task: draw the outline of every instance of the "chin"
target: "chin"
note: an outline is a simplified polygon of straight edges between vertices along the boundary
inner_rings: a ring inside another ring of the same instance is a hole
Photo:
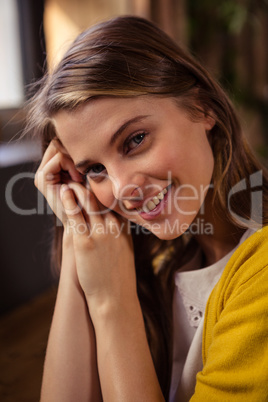
[[[148,233],[148,231],[154,235],[161,240],[172,240],[177,238],[184,234],[188,230],[190,226],[191,222],[186,222],[184,221],[180,224],[179,218],[171,221],[168,219],[166,219],[160,223],[161,222],[152,222],[154,221],[146,222],[138,222],[133,220],[129,221],[133,223],[140,229],[137,229],[137,233],[140,232]]]
[[[177,238],[184,234],[188,229],[190,225],[186,223],[180,226],[178,222],[171,226],[168,222],[167,220],[164,225],[159,225],[158,229],[154,224],[152,227],[148,227],[148,230],[161,240],[172,240]]]
[[[177,238],[183,234],[184,233],[166,233],[168,232],[160,233],[154,233],[152,230],[152,232],[155,236],[161,240],[172,240]]]

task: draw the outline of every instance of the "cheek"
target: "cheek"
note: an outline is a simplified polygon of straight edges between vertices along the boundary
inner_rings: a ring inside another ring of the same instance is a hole
[[[151,155],[146,157],[146,163],[143,167],[143,171],[152,177],[164,180],[169,178],[170,174],[172,175],[177,170],[178,166],[184,164],[181,160],[180,155],[169,148],[167,150],[165,146],[160,148],[162,149],[155,152],[151,153]]]
[[[111,183],[106,182],[104,183],[97,183],[92,182],[90,185],[91,190],[94,194],[100,203],[107,208],[112,209],[114,209],[115,205],[115,199],[113,195]]]
[[[210,146],[205,135],[200,134],[200,136],[196,136],[196,141],[190,141],[183,147],[181,149],[175,148],[171,152],[169,161],[172,172],[181,184],[206,185],[210,183],[214,168],[214,157]]]
[[[200,147],[199,151],[199,155],[195,156],[198,161],[197,169],[199,169],[201,177],[210,182],[213,174],[214,168],[214,158],[212,150],[208,142],[209,141],[204,141],[203,146],[203,148]]]

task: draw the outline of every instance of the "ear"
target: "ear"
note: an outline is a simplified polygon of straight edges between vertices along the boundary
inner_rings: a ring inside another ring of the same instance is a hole
[[[204,125],[206,132],[208,132],[214,127],[216,123],[216,118],[215,120],[214,114],[212,110],[202,105],[198,105],[197,108],[199,109],[200,113],[201,121]]]
[[[204,123],[206,131],[209,131],[215,126],[216,122],[212,115],[213,114],[207,113],[204,116]]]

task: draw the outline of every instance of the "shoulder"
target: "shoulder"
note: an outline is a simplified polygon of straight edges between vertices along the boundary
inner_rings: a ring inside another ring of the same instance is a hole
[[[226,330],[233,326],[238,328],[237,322],[247,321],[253,323],[258,317],[262,317],[267,314],[268,308],[268,227],[266,226],[252,235],[239,246],[228,262],[224,270],[220,279],[214,288],[209,298],[206,309],[203,339],[203,357],[206,358],[206,353],[214,337],[216,329],[224,325]]]
[[[268,349],[267,322],[268,302],[268,226],[263,229],[255,233],[242,243],[229,260],[219,281],[213,290],[207,304],[204,324],[202,349],[203,355],[203,370],[197,374],[196,393],[192,400],[204,401],[208,399],[212,401],[225,400],[237,402],[246,400],[253,401],[267,401],[268,361],[267,353]]]
[[[240,265],[247,264],[249,269],[251,265],[252,270],[254,271],[255,264],[252,265],[253,260],[256,263],[263,265],[267,265],[268,261],[268,257],[267,253],[268,249],[268,225],[263,227],[254,233],[243,242],[238,248],[232,256],[226,266],[226,271],[230,270],[239,269]]]
[[[242,243],[233,254],[228,262],[218,283],[211,294],[216,296],[224,299],[223,308],[228,299],[235,296],[235,292],[242,288],[247,283],[257,280],[257,278],[263,275],[268,276],[268,227],[267,225],[253,234]]]

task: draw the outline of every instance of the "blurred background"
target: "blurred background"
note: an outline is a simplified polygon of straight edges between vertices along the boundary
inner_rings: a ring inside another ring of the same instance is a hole
[[[0,200],[0,354],[0,399],[5,402],[32,401],[39,400],[43,361],[56,292],[56,281],[50,269],[51,212],[33,186],[33,177],[41,157],[40,140],[29,136],[20,139],[25,117],[23,107],[29,93],[29,86],[55,65],[78,33],[99,21],[122,14],[138,15],[154,21],[181,45],[188,48],[225,87],[238,110],[244,130],[258,157],[266,163],[268,156],[268,0],[65,0],[0,0]]]

